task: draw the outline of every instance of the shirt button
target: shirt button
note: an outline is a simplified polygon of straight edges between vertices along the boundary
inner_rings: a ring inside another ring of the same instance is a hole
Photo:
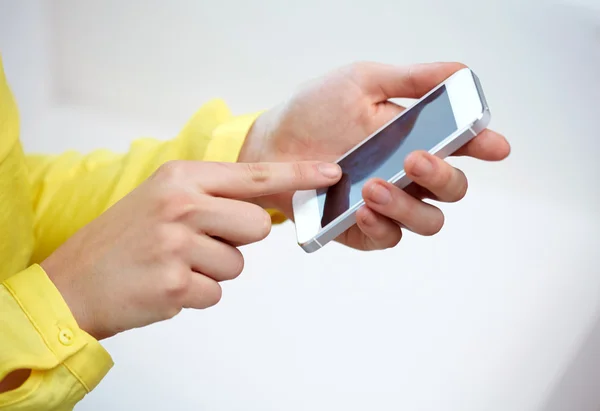
[[[59,331],[59,335],[58,338],[61,344],[67,346],[71,345],[74,341],[74,334],[72,330],[68,328],[64,328]]]

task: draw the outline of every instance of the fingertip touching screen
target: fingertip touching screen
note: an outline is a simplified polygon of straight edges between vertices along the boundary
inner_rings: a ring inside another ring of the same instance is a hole
[[[405,158],[410,153],[417,150],[429,151],[457,130],[457,125],[446,87],[442,86],[424,99],[412,107],[355,150],[339,161],[343,174],[339,182],[328,188],[319,190],[317,194],[322,227],[326,226],[353,206],[362,200],[362,189],[367,180],[371,178],[379,178],[389,180],[402,171]]]

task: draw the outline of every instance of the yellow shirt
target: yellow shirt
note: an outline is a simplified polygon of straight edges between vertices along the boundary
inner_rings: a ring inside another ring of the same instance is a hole
[[[100,149],[87,155],[71,152],[54,156],[24,155],[19,140],[19,126],[18,113],[5,78],[0,58],[0,379],[16,369],[32,369],[31,375],[20,388],[0,394],[0,410],[69,410],[98,384],[113,364],[110,356],[96,340],[79,328],[66,303],[38,263],[42,261],[75,232],[133,189],[163,163],[173,159],[187,159],[235,162],[247,133],[258,114],[233,117],[222,100],[211,101],[198,111],[175,139],[164,142],[151,139],[141,139],[132,143],[130,151],[123,155]]]

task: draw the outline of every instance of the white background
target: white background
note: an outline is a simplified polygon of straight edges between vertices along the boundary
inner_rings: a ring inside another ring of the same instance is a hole
[[[224,300],[215,308],[202,312],[187,312],[171,321],[121,335],[105,342],[117,365],[99,387],[80,404],[78,410],[331,410],[510,410],[543,411],[600,410],[600,269],[596,261],[599,249],[600,207],[598,118],[600,114],[600,8],[594,0],[560,2],[401,0],[281,2],[276,0],[246,1],[18,1],[0,0],[0,50],[22,113],[22,138],[28,151],[56,152],[69,148],[88,150],[101,146],[123,151],[136,136],[172,137],[199,105],[214,97],[224,97],[237,114],[267,108],[288,95],[300,82],[342,64],[363,59],[400,63],[455,59],[469,64],[481,77],[493,114],[492,126],[508,136],[514,148],[509,161],[489,165],[466,159],[451,160],[469,175],[471,189],[465,201],[443,207],[448,221],[442,233],[429,239],[407,234],[399,247],[390,251],[366,254],[331,245],[313,255],[305,255],[295,243],[292,224],[277,227],[265,242],[245,249],[246,273],[224,287]]]

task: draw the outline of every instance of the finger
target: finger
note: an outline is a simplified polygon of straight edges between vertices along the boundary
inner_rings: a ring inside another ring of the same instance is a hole
[[[377,179],[371,179],[363,188],[363,197],[367,206],[372,210],[402,225],[411,231],[421,235],[431,236],[435,234],[441,230],[444,222],[444,215],[438,208],[423,202],[411,196],[397,187],[383,180]]]
[[[211,237],[217,237],[237,246],[250,244],[262,240],[267,237],[271,229],[271,218],[267,211],[255,204],[238,200],[227,199],[219,197],[204,196],[199,202],[195,213],[189,217],[191,226],[199,233],[203,233]]]
[[[240,251],[236,248],[228,244],[205,235],[197,235],[194,239],[196,243],[192,250],[193,254],[191,257],[192,269],[197,272],[200,272],[216,281],[225,281],[234,279],[242,272],[244,265],[244,259]]]
[[[211,195],[230,198],[245,199],[291,191],[315,189],[330,186],[336,183],[341,176],[341,169],[337,164],[309,161],[290,163],[206,163],[205,175],[199,175],[200,185],[204,192]]]
[[[448,62],[417,64],[401,66],[370,62],[356,64],[352,73],[355,80],[362,90],[378,102],[394,98],[420,98],[460,69],[466,68],[465,64]]]
[[[220,301],[222,294],[222,290],[220,284],[214,280],[200,273],[191,273],[191,279],[184,298],[183,308],[205,309],[216,304]]]
[[[425,188],[415,183],[411,183],[403,189],[407,193],[411,196],[420,200],[427,199],[435,200],[436,201],[441,201],[432,192]]]
[[[468,187],[467,179],[462,171],[452,166],[443,160],[424,151],[417,151],[412,153],[406,158],[404,166],[407,175],[412,181],[433,193],[437,200],[445,202],[455,202],[461,200],[466,194]]]
[[[356,212],[357,225],[363,233],[363,245],[361,248],[365,250],[381,250],[394,247],[399,243],[402,237],[401,229],[399,225],[388,218],[376,213],[367,207],[362,207]]]
[[[499,161],[505,159],[510,154],[511,148],[505,137],[491,130],[485,130],[452,155],[457,156],[467,156],[488,161]]]

